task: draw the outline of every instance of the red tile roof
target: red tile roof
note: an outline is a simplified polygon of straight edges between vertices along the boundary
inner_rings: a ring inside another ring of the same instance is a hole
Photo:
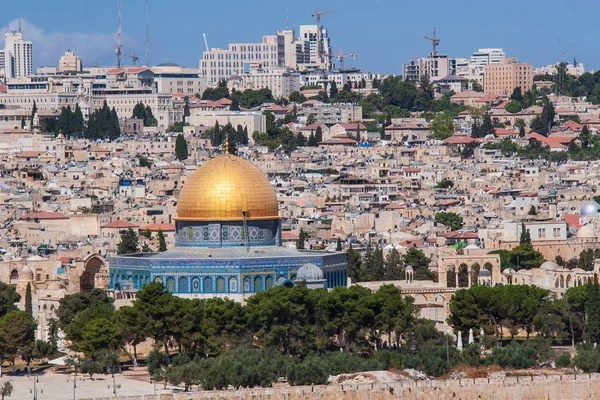
[[[144,230],[149,230],[155,232],[161,230],[164,232],[171,232],[175,231],[175,224],[161,223],[153,223],[155,224],[150,224],[142,227],[139,229]]]
[[[135,228],[139,228],[140,225],[132,223],[127,221],[121,220],[116,220],[109,223],[102,225],[101,228],[112,228],[116,229]]]
[[[22,220],[34,219],[43,220],[69,219],[69,217],[57,212],[33,212],[25,214],[19,218]]]

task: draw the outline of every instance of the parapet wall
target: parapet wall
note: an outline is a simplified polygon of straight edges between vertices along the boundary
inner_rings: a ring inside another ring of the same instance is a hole
[[[490,379],[486,378],[408,382],[384,384],[358,384],[319,386],[309,386],[200,392],[153,395],[145,395],[103,398],[97,398],[92,400],[310,400],[314,399],[323,400],[380,400],[403,399],[418,400],[441,399],[495,399],[502,400],[517,399],[521,400],[588,399],[598,398],[600,379],[600,374],[505,377],[501,379]]]

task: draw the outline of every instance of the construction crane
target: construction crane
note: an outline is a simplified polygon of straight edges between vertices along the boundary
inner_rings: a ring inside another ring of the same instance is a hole
[[[345,57],[351,57],[354,59],[358,58],[356,53],[352,53],[344,54],[342,47],[340,47],[340,50],[338,54],[324,54],[325,57],[337,57],[340,62],[340,69],[344,71],[344,61]]]
[[[316,18],[318,31],[317,34],[317,55],[320,59],[323,55],[322,54],[322,48],[321,38],[322,32],[321,17],[324,15],[332,14],[336,12],[334,10],[330,10],[320,11],[319,7],[317,7],[317,11],[311,15],[312,17]]]
[[[424,37],[424,38],[429,40],[432,41],[432,51],[431,55],[437,55],[437,46],[438,46],[440,42],[440,37],[439,39],[436,35],[436,28],[434,28],[433,33],[433,37],[425,36]]]
[[[122,48],[122,37],[121,32],[122,34],[121,11],[121,0],[118,0],[118,21],[117,42],[118,40],[116,51],[115,50],[116,55],[117,67],[120,68],[122,67],[122,56],[128,57],[132,59],[133,65],[135,65],[139,58],[135,53],[129,54],[123,53]]]

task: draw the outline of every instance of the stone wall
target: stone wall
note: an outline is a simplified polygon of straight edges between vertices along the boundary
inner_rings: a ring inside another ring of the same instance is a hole
[[[597,399],[600,374],[576,375],[521,376],[498,379],[479,378],[475,379],[445,380],[408,382],[384,384],[357,384],[322,386],[310,386],[219,391],[154,395],[144,395],[108,398],[98,398],[93,400],[240,400],[336,400],[340,399],[357,400],[380,400],[403,399],[419,400],[442,399],[496,399],[500,400],[519,399],[525,400],[544,399],[550,400],[559,399]]]

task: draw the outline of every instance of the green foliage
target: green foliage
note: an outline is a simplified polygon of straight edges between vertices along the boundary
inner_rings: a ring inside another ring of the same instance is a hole
[[[141,167],[152,168],[152,163],[149,159],[144,156],[140,154],[139,153],[136,157],[138,160],[140,168]]]
[[[517,246],[509,252],[510,256],[510,261],[512,265],[514,270],[538,268],[545,260],[541,253],[534,249],[532,245],[528,243],[524,243]]]
[[[298,385],[315,385],[313,384],[321,385],[326,384],[329,376],[326,368],[320,360],[316,358],[310,357],[305,360],[296,364],[292,364],[288,367],[287,374],[289,383],[293,386]]]
[[[33,317],[32,295],[31,287],[31,283],[28,283],[26,288],[25,303],[25,311],[30,315]]]
[[[167,250],[167,247],[165,238],[163,233],[161,229],[159,229],[157,236],[158,237],[159,245],[158,251],[161,252],[163,252]]]
[[[453,231],[457,231],[463,227],[463,218],[457,214],[453,212],[439,212],[435,214],[435,220],[436,222],[449,227]]]
[[[136,232],[130,227],[126,232],[121,235],[121,240],[117,247],[117,254],[121,255],[122,254],[129,254],[136,253],[140,251],[139,247],[138,236]]]
[[[520,112],[523,108],[521,102],[517,100],[510,100],[505,106],[505,110],[510,113],[514,114]]]
[[[343,250],[342,247],[342,243],[340,238],[338,236],[336,246],[336,251],[341,252]]]
[[[0,281],[0,318],[10,312],[18,309],[15,304],[20,301],[21,297],[16,291],[14,287],[10,286],[5,283]]]
[[[183,122],[175,122],[167,128],[166,132],[177,132],[181,133],[184,131],[184,127],[188,125],[187,123]]]
[[[435,185],[435,188],[442,189],[449,189],[453,187],[454,187],[454,182],[450,179],[445,178],[443,179]]]
[[[12,393],[14,389],[14,385],[13,385],[12,381],[8,380],[9,381],[5,381],[0,384],[0,399],[3,400],[7,397],[11,397]]]
[[[176,138],[175,149],[175,154],[177,159],[181,161],[187,159],[189,155],[188,152],[188,147],[187,142],[183,134],[178,134]]]
[[[145,127],[152,126],[156,126],[157,122],[153,115],[151,108],[149,106],[145,106],[142,102],[135,104],[132,114],[132,118],[136,118],[142,120]]]
[[[483,119],[481,123],[477,120],[473,123],[472,128],[472,132],[471,136],[475,138],[483,138],[489,135],[494,135],[494,128],[493,124],[489,115],[486,115]]]
[[[303,103],[308,100],[307,99],[307,98],[299,92],[297,91],[293,91],[295,92],[290,93],[289,97],[289,101],[295,103]]]
[[[300,250],[302,250],[306,249],[306,243],[310,236],[308,233],[301,228],[298,237],[296,244],[296,248]]]
[[[351,243],[346,252],[347,254],[347,275],[351,278],[352,282],[357,282],[366,280],[366,273],[362,265],[362,260],[361,255],[359,251],[353,249],[352,245]]]
[[[586,333],[588,342],[593,343],[598,343],[600,336],[600,291],[597,279],[595,275],[594,283],[587,283],[586,315],[587,316],[586,325]]]
[[[248,109],[256,107],[266,103],[273,103],[274,101],[271,90],[267,88],[263,88],[258,90],[248,89],[241,91],[232,91],[230,99],[231,98],[232,102],[236,102],[239,106],[245,109]]]
[[[490,358],[492,363],[497,364],[504,368],[515,368],[524,369],[534,367],[537,363],[537,354],[535,348],[529,345],[518,344],[514,342],[504,347],[497,347],[493,349],[492,354]]]
[[[577,345],[577,353],[573,359],[572,364],[579,369],[586,373],[595,372],[600,371],[600,352],[598,348],[594,348],[593,345],[588,343],[589,344],[581,344]]]
[[[210,100],[215,101],[219,100],[223,98],[230,98],[229,90],[227,86],[227,82],[225,80],[221,80],[216,88],[206,88],[202,94],[202,100]]]
[[[113,140],[119,137],[121,134],[119,122],[117,114],[114,108],[111,110],[105,101],[102,108],[93,112],[90,116],[84,134],[84,138],[91,140],[106,139]]]
[[[435,117],[431,123],[430,128],[432,132],[432,138],[436,139],[441,140],[445,139],[453,135],[455,129],[454,124],[452,117],[448,114],[442,113],[438,113]]]
[[[519,243],[520,245],[527,244],[531,244],[531,238],[529,230],[526,229],[524,222],[522,222],[521,225],[521,229]]]
[[[247,127],[243,128],[240,124],[235,128],[229,123],[221,127],[217,121],[214,127],[204,132],[202,136],[205,138],[210,139],[213,146],[222,146],[227,138],[229,139],[229,150],[231,154],[235,154],[239,146],[247,145],[249,141]]]
[[[435,278],[435,274],[429,269],[429,264],[431,263],[431,259],[425,256],[422,250],[414,248],[410,248],[405,253],[402,258],[405,266],[412,266],[414,269],[414,280],[432,280]]]

